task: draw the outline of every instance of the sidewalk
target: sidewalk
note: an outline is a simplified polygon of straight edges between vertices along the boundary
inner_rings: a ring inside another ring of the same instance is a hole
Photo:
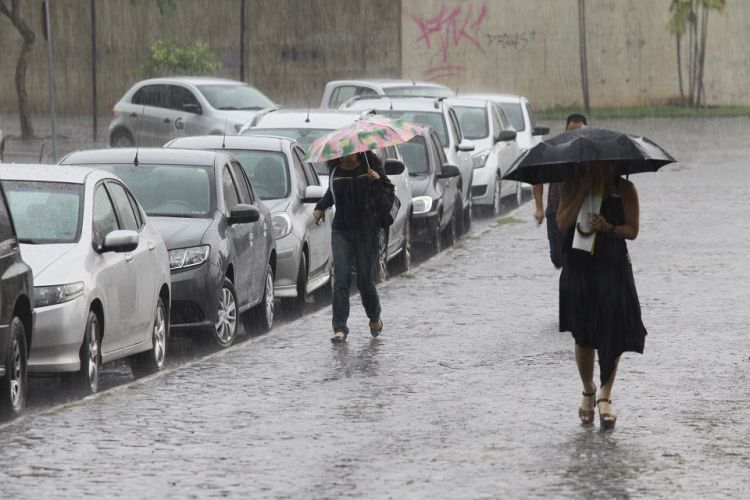
[[[464,239],[454,247],[380,289],[385,329],[381,338],[371,341],[361,306],[353,303],[348,345],[330,345],[330,309],[325,309],[212,357],[158,377],[1,427],[0,477],[6,497],[97,497],[372,498],[681,497],[743,497],[750,487],[750,395],[750,365],[748,343],[750,266],[747,255],[748,232],[743,229],[750,191],[745,163],[750,147],[740,145],[740,131],[703,138],[701,129],[659,138],[659,123],[638,123],[649,136],[684,159],[680,164],[635,178],[641,201],[641,235],[629,245],[648,334],[644,355],[625,354],[612,397],[620,418],[613,433],[580,427],[577,415],[580,391],[570,335],[557,332],[557,275],[548,260],[545,229],[534,224],[532,203]]]

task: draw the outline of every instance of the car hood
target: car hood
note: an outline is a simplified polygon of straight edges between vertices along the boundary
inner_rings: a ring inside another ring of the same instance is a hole
[[[410,176],[409,183],[413,197],[422,196],[426,193],[430,184],[431,175],[427,174],[419,175]]]
[[[286,211],[290,203],[288,199],[276,199],[272,200],[263,200],[263,202],[272,214],[274,213]]]
[[[214,219],[194,218],[164,217],[150,217],[149,219],[155,226],[160,233],[165,242],[168,249],[184,248],[201,244],[202,239]]]
[[[24,260],[31,269],[35,280],[45,271],[51,266],[73,250],[77,245],[75,242],[68,244],[21,244],[20,247],[21,254]]]

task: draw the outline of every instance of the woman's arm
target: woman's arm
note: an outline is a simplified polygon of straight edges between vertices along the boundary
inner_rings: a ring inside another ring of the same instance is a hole
[[[581,184],[571,180],[568,180],[563,183],[560,202],[557,214],[557,224],[560,231],[567,232],[574,224],[577,218],[579,210],[587,193],[586,190],[575,188]]]
[[[325,211],[327,209],[333,206],[334,202],[333,201],[333,197],[331,191],[331,187],[330,184],[324,196],[318,202],[315,207],[315,210]],[[331,182],[334,179],[330,179]]]

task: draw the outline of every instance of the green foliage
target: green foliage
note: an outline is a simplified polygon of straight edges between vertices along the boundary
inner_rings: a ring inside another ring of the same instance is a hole
[[[193,45],[185,45],[176,38],[159,39],[150,47],[147,61],[138,67],[138,71],[143,77],[148,78],[179,75],[190,76],[215,74],[222,66],[215,59],[215,55],[206,43],[197,42]]]

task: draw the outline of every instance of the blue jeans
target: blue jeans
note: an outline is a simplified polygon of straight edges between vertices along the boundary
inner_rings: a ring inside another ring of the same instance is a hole
[[[349,333],[347,322],[350,311],[350,292],[352,267],[354,263],[357,276],[357,284],[365,311],[371,322],[380,320],[381,309],[377,290],[374,283],[379,249],[377,234],[362,230],[342,230],[332,229],[333,281],[333,315],[332,324],[334,332],[342,332]]]
[[[561,269],[563,260],[562,252],[564,236],[559,230],[556,220],[556,213],[552,213],[546,216],[547,226],[547,232],[550,249],[550,258],[556,269]]]

